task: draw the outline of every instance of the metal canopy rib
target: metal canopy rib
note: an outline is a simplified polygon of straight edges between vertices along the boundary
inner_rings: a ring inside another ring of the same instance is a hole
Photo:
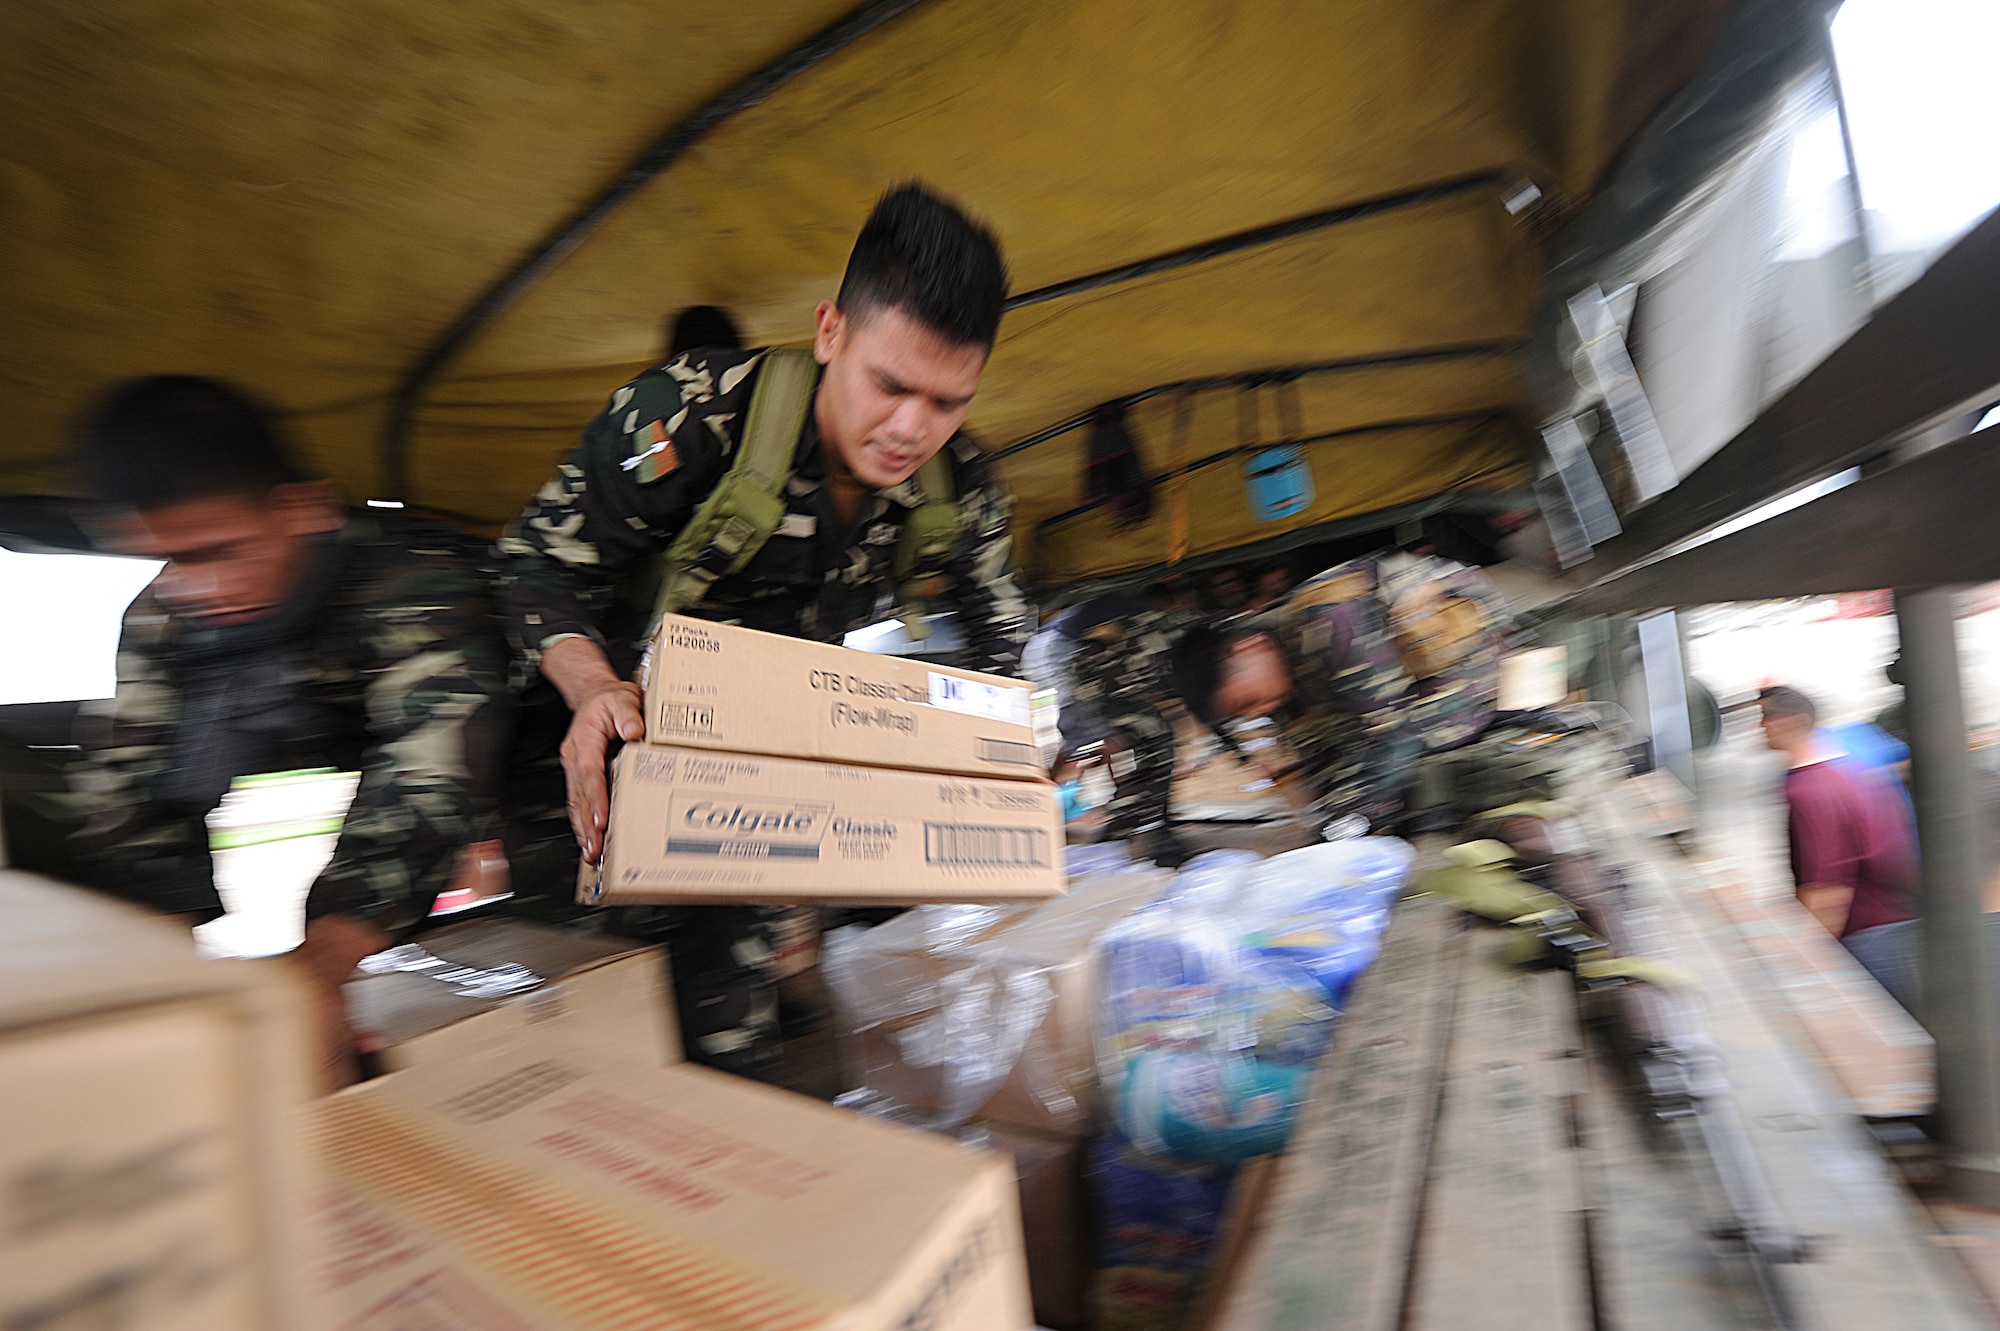
[[[665,133],[481,295],[425,351],[397,384],[381,442],[382,474],[391,494],[410,498],[409,445],[417,409],[429,384],[463,349],[633,197],[666,170],[705,135],[744,110],[754,107],[782,86],[919,4],[924,0],[868,0],[842,18],[721,93]]]
[[[1006,302],[1009,311],[1140,279],[1356,221],[1483,190],[1498,188],[1504,176],[1494,171],[1481,171],[1452,179],[1314,213],[1228,235],[1015,295]]]

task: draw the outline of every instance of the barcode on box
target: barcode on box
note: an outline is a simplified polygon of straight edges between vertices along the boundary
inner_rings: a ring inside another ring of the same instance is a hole
[[[925,852],[927,863],[958,867],[1013,868],[1046,867],[1049,863],[1048,833],[1043,829],[926,822],[925,827]]]
[[[663,733],[686,734],[714,734],[715,710],[713,706],[669,702],[662,705],[659,712],[659,728]]]
[[[1039,766],[1039,753],[1033,744],[983,738],[978,741],[978,753],[981,761],[1032,766]]]

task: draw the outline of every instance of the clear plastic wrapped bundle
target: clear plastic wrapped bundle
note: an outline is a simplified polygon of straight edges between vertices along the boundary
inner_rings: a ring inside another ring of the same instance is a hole
[[[1075,878],[1066,897],[1029,907],[921,906],[875,928],[839,929],[824,942],[822,966],[834,1002],[836,1027],[849,1083],[857,1088],[842,1102],[946,1131],[978,1117],[1037,1132],[1074,1135],[1088,1131],[1094,1115],[1096,1073],[1092,1034],[1096,997],[1093,946],[1099,934],[1158,896],[1172,876],[1149,868]]]
[[[1339,1003],[1355,977],[1373,960],[1391,906],[1415,856],[1405,843],[1384,838],[1364,838],[1308,848],[1266,860],[1225,851],[1190,862],[1163,898],[1107,932],[1099,939],[1098,1057],[1102,1087],[1120,1131],[1140,1150],[1224,1165],[1283,1148],[1313,1064],[1328,1048]]]

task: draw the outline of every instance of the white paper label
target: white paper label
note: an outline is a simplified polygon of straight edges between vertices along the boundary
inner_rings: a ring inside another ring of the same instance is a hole
[[[1568,694],[1567,648],[1559,647],[1525,650],[1509,654],[1501,662],[1497,706],[1500,711],[1529,711],[1559,706]]]
[[[1021,725],[1030,725],[1030,691],[1025,688],[1011,688],[930,672],[928,676],[931,705],[944,709]]]

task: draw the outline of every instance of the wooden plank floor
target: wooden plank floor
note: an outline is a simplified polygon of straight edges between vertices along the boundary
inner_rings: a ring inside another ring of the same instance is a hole
[[[1481,926],[1470,936],[1432,1149],[1406,1327],[1414,1331],[1483,1331],[1487,1328],[1537,1327],[1552,1331],[1587,1331],[1593,1321],[1574,1126],[1570,1118],[1574,1074],[1563,1012],[1575,1008],[1570,976],[1524,970],[1503,958],[1511,937],[1503,931]]]
[[[1927,1220],[1884,1162],[1842,1093],[1828,1081],[1790,1023],[1785,1004],[1744,942],[1701,897],[1693,869],[1663,845],[1633,835],[1612,799],[1593,811],[1594,844],[1623,865],[1640,917],[1648,916],[1668,958],[1688,970],[1699,983],[1707,1030],[1723,1058],[1737,1116],[1791,1228],[1820,1239],[1820,1259],[1786,1269],[1785,1278],[1811,1326],[1822,1331],[1866,1331],[1907,1327],[1933,1331],[1990,1330],[1994,1323],[1963,1270],[1936,1249]]]
[[[1744,1262],[1729,1260],[1705,1231],[1711,1205],[1666,1135],[1646,1120],[1644,1109],[1627,1092],[1602,1049],[1582,1044],[1587,1056],[1577,1061],[1582,1084],[1575,1109],[1598,1327],[1620,1331],[1755,1331],[1768,1325],[1767,1309]]]
[[[1339,1043],[1317,1075],[1254,1248],[1217,1324],[1232,1331],[1307,1331],[1319,1328],[1395,1331],[1402,1316],[1409,1256],[1423,1194],[1431,1130],[1465,934],[1457,910],[1434,899],[1418,898],[1401,903],[1381,956],[1357,987]]]
[[[1569,976],[1524,971],[1504,962],[1505,932],[1469,924],[1446,903],[1420,897],[1401,902],[1381,958],[1356,992],[1339,1045],[1320,1072],[1258,1231],[1214,1324],[1229,1331],[1744,1331],[1774,1325],[1751,1264],[1708,1233],[1729,1207],[1692,1127],[1652,1123],[1605,1044],[1579,1028]],[[1700,999],[1684,999],[1691,1030],[1705,1033],[1722,1055],[1733,1093],[1711,1109],[1737,1124],[1776,1201],[1778,1222],[1821,1242],[1817,1261],[1784,1268],[1779,1282],[1811,1331],[1971,1331],[1996,1325],[1984,1302],[1819,1066],[1767,974],[1670,844],[1636,835],[1612,801],[1592,815],[1589,842],[1625,870],[1636,932],[1699,981]]]

